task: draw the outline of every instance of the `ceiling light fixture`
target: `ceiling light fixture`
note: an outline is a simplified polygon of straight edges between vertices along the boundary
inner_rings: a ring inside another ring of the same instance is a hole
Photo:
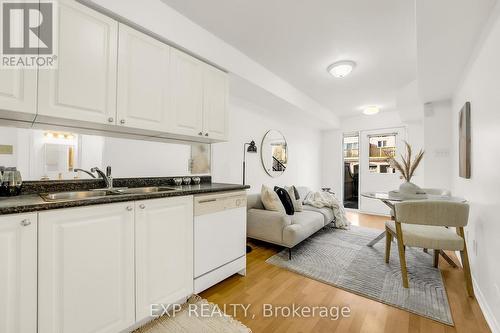
[[[374,115],[380,112],[380,109],[378,107],[374,106],[369,106],[364,109],[363,112],[366,115]]]
[[[327,68],[327,71],[333,76],[337,78],[343,78],[350,74],[356,65],[357,64],[353,61],[349,60],[342,60],[344,61],[339,61],[334,63]]]

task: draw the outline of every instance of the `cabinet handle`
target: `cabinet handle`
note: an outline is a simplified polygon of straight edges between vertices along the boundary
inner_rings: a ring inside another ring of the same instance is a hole
[[[125,120],[123,119],[121,119],[120,122],[120,124],[125,124]]]
[[[144,204],[140,204],[139,207],[141,209],[145,209],[145,205]]]
[[[133,209],[133,207],[132,206],[128,206],[126,207],[127,211],[132,211]]]
[[[25,219],[23,220],[22,220],[20,224],[21,224],[21,226],[25,227],[31,225],[31,221],[29,219]]]
[[[205,136],[208,137],[210,135],[207,133],[205,133]]]
[[[113,117],[109,117],[108,120],[109,123],[113,123],[114,122],[114,118]]]
[[[204,134],[201,132],[199,132],[198,135],[200,135],[200,136]]]

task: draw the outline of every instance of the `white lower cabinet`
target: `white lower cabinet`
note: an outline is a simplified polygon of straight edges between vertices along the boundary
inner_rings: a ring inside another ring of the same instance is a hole
[[[39,231],[38,314],[38,333],[61,333],[118,332],[134,324],[135,320],[134,271],[134,203],[129,202],[49,211],[39,213]]]
[[[37,218],[36,214],[21,214],[0,216],[0,333],[36,333],[37,329],[37,235]]]
[[[176,197],[48,211],[39,213],[38,258],[38,333],[95,333],[120,332],[149,317],[152,304],[167,305],[181,301],[193,293],[193,196]],[[35,292],[31,304],[36,304],[36,230],[33,245],[35,249],[33,275],[35,282]],[[10,263],[3,250],[0,254],[0,262]],[[17,220],[12,222],[13,226],[19,229]],[[0,281],[8,280],[0,274]],[[2,229],[3,224],[0,224],[0,238]],[[8,330],[4,332],[18,332]]]
[[[136,320],[139,321],[149,316],[152,303],[168,305],[179,301],[193,293],[193,196],[184,197],[164,198],[136,202],[136,283]]]

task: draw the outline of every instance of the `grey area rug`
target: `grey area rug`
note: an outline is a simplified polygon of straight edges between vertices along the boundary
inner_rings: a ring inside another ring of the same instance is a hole
[[[211,303],[197,295],[193,295],[182,307],[182,309],[174,314],[164,315],[146,324],[140,328],[134,331],[134,333],[253,333],[250,329],[232,317],[223,313],[219,307],[215,304]]]
[[[433,260],[432,255],[424,253],[421,249],[407,247],[406,254],[410,289],[405,289],[402,284],[397,244],[393,242],[391,248],[391,256],[389,264],[385,264],[385,239],[381,241],[371,248],[365,245],[371,240],[380,234],[380,230],[371,229],[354,226],[349,230],[336,229],[329,225],[295,247],[292,252],[292,260],[288,260],[288,250],[283,251],[268,259],[267,262],[311,278],[340,288],[345,290],[449,325],[453,325],[453,321],[444,284],[439,269],[433,267]]]

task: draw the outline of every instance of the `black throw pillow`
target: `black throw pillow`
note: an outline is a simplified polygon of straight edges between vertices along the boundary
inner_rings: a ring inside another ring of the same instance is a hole
[[[288,193],[284,188],[281,188],[275,185],[274,190],[277,194],[285,209],[287,215],[294,215],[294,209],[293,202]]]
[[[299,192],[298,191],[294,185],[292,185],[293,190],[295,198],[295,200],[299,200],[300,198]]]

